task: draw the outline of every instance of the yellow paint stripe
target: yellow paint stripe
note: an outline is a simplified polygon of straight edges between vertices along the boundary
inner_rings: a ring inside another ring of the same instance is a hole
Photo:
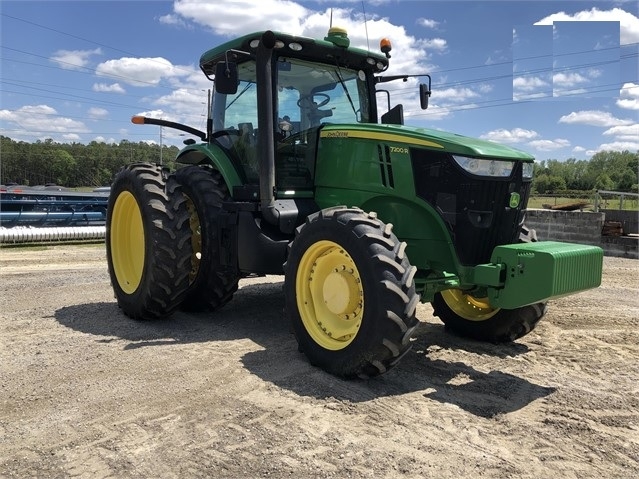
[[[401,135],[384,133],[372,132],[357,130],[334,130],[322,130],[319,137],[326,138],[358,138],[371,139],[381,141],[386,141],[423,146],[426,146],[438,148],[445,148],[441,145],[427,140],[423,140]]]

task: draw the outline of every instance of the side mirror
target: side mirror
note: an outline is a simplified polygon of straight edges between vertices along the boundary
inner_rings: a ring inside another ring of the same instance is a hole
[[[431,94],[431,89],[430,91],[429,86],[423,83],[419,85],[419,92],[421,108],[424,110],[428,108],[429,98]]]
[[[220,62],[216,64],[215,73],[215,91],[222,94],[236,94],[238,87],[238,79],[237,64],[233,62]]]

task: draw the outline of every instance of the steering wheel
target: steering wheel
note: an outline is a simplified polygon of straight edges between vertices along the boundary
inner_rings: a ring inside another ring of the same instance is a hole
[[[224,148],[230,148],[234,144],[234,140],[230,139],[233,136],[241,137],[242,131],[241,130],[233,129],[226,129],[222,130],[219,130],[211,134],[210,138],[216,142],[220,146]],[[223,136],[229,137],[224,140],[220,141]]]
[[[212,132],[211,138],[216,139],[222,136],[239,136],[243,133],[242,132],[241,130],[231,129],[227,129],[223,130],[219,130],[213,133]]]
[[[324,93],[315,93],[313,94],[301,96],[297,102],[297,107],[304,108],[303,103],[306,102],[308,103],[308,106],[313,106],[319,108],[326,105],[331,99],[329,95]],[[313,105],[314,97],[319,97],[323,99],[317,105]]]

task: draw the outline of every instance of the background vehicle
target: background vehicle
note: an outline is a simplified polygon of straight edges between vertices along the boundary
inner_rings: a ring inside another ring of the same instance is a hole
[[[107,252],[111,279],[119,305],[130,317],[150,319],[168,315],[177,308],[214,311],[230,301],[240,278],[252,274],[285,274],[285,308],[300,348],[315,365],[342,377],[371,377],[388,371],[410,348],[412,334],[419,323],[414,315],[418,301],[433,302],[434,312],[453,332],[486,341],[512,341],[531,331],[545,312],[547,299],[599,286],[601,278],[603,251],[596,247],[554,242],[537,242],[523,224],[533,171],[533,157],[512,148],[448,133],[404,125],[401,103],[381,114],[391,95],[380,87],[387,81],[407,80],[412,76],[386,76],[391,42],[381,40],[382,55],[350,47],[346,31],[332,27],[323,41],[267,31],[241,37],[202,54],[200,68],[215,84],[206,131],[162,120],[134,116],[133,122],[173,127],[200,137],[201,143],[190,139],[176,158],[183,166],[173,173],[151,164],[132,164],[121,171],[112,184],[107,221]],[[428,81],[419,85],[419,100],[423,109],[429,104],[430,77],[422,75]]]

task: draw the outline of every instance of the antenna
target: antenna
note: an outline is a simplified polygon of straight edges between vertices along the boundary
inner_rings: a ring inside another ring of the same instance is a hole
[[[364,19],[365,30],[366,34],[367,45],[367,49],[370,53],[369,37],[368,35],[367,24],[367,20],[364,5],[364,0],[362,0],[362,8]]]
[[[331,7],[330,12],[330,16],[329,29],[332,28],[332,22],[333,10]]]

